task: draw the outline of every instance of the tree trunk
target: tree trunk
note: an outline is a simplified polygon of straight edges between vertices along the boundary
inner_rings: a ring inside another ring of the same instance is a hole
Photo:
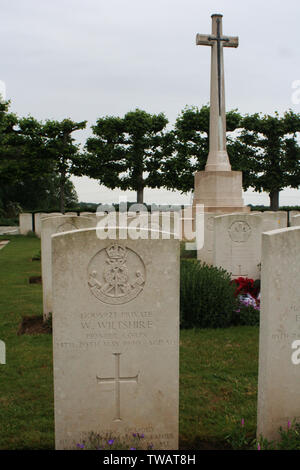
[[[137,191],[137,203],[139,204],[143,204],[144,200],[144,187],[140,187]]]
[[[279,192],[278,190],[274,190],[269,193],[270,201],[270,207],[272,211],[278,211],[279,209]]]
[[[63,214],[65,214],[65,172],[61,173],[60,182],[60,212]]]

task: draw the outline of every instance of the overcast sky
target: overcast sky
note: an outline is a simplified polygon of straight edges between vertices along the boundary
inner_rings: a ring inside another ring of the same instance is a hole
[[[6,85],[6,97],[12,101],[11,110],[22,116],[30,114],[39,119],[61,119],[69,117],[77,121],[88,120],[88,130],[76,135],[82,143],[91,132],[89,128],[101,115],[122,115],[138,107],[152,113],[164,112],[172,125],[185,105],[201,106],[209,102],[210,48],[195,45],[195,33],[211,33],[211,13],[223,13],[223,34],[239,37],[239,49],[224,48],[226,96],[226,110],[237,108],[242,113],[259,112],[273,114],[276,109],[281,113],[289,109],[300,112],[300,104],[292,103],[292,83],[300,78],[299,55],[300,33],[300,0],[242,0],[47,0],[2,0],[0,37],[1,79]],[[73,178],[80,201],[103,202],[118,201],[119,190],[111,191],[86,178]],[[177,203],[190,203],[190,197],[162,190],[145,190],[146,202]],[[280,204],[300,204],[299,190],[287,190],[281,193]],[[247,193],[243,196],[246,203],[269,203],[267,197]],[[135,193],[128,193],[130,201],[135,199]]]

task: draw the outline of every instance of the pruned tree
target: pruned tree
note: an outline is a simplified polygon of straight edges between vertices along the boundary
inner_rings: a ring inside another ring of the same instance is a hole
[[[204,170],[209,152],[209,118],[210,110],[209,106],[205,105],[200,108],[194,107],[186,107],[180,114],[175,123],[173,134],[173,154],[172,158],[167,160],[164,166],[164,177],[165,185],[168,189],[179,190],[184,193],[193,190],[194,186],[194,172]],[[233,110],[226,113],[227,128],[228,132],[233,131],[240,126],[241,117],[237,110]],[[228,154],[230,151],[231,139],[228,142]]]
[[[73,169],[78,167],[80,160],[80,146],[76,143],[72,134],[76,131],[85,129],[86,125],[86,121],[79,122],[75,122],[70,119],[65,119],[61,121],[47,120],[42,130],[45,141],[43,151],[43,155],[45,159],[53,162],[56,172],[58,172],[60,181],[59,187],[60,199],[60,210],[63,214],[65,211],[65,196],[66,184],[70,177],[73,173]]]
[[[136,190],[138,203],[143,203],[145,187],[158,188],[164,186],[164,180],[162,172],[165,160],[172,154],[172,135],[166,129],[168,121],[163,113],[152,115],[142,110],[137,109],[127,113],[123,118],[110,116],[99,118],[92,128],[94,135],[86,140],[86,155],[82,162],[82,169],[81,173],[98,180],[102,184],[112,189],[119,188],[123,190]]]
[[[280,191],[287,187],[296,188],[300,186],[300,150],[298,142],[298,132],[300,132],[300,114],[290,110],[284,113],[281,118],[276,111],[275,116],[255,114],[246,116],[242,119],[240,135],[236,138],[232,145],[231,161],[233,169],[243,170],[243,186],[245,190],[251,187],[260,192],[264,191],[268,193],[270,198],[270,205],[271,209],[276,211],[279,207],[279,195]]]

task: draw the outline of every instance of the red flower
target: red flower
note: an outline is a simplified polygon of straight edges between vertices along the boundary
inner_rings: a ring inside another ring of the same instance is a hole
[[[249,294],[256,298],[258,294],[258,292],[257,288],[254,288],[254,281],[255,280],[244,277],[240,277],[234,280],[231,282],[236,284],[235,296],[237,296],[243,294]]]

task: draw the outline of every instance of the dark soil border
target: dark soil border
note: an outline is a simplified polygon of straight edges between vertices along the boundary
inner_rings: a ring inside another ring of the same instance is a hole
[[[17,335],[22,335],[27,334],[25,335],[46,334],[51,334],[52,332],[51,326],[43,322],[43,316],[38,315],[36,316],[25,316],[23,317],[17,333]]]

